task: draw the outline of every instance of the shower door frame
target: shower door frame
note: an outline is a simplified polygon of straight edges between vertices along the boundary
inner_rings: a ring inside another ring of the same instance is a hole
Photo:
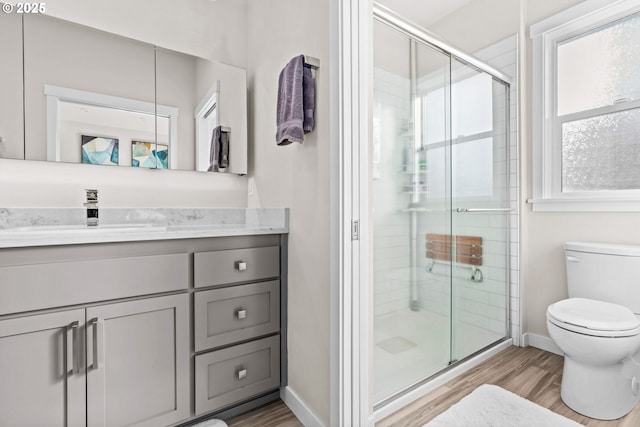
[[[333,85],[332,100],[332,185],[332,246],[331,329],[330,372],[330,425],[349,425],[374,426],[373,402],[370,384],[372,357],[368,350],[373,342],[373,293],[369,285],[371,274],[370,256],[372,249],[368,236],[371,230],[369,191],[369,143],[371,124],[372,80],[373,61],[372,48],[372,29],[374,16],[439,49],[448,51],[451,55],[512,85],[510,77],[441,41],[370,0],[332,0],[330,4],[332,25],[329,30],[332,38],[331,70]],[[376,416],[383,417],[427,392],[426,384],[406,394],[393,405],[376,412]],[[470,368],[466,363],[452,368],[429,383],[429,387],[434,388]],[[508,339],[470,361],[476,364],[507,347],[512,343]]]
[[[368,287],[368,236],[369,224],[367,212],[369,201],[360,194],[367,194],[368,182],[360,176],[361,165],[367,172],[371,95],[370,76],[373,66],[370,44],[373,24],[372,0],[330,0],[331,70],[331,175],[331,271],[332,285],[330,291],[330,380],[329,401],[331,426],[374,426],[373,409],[369,391],[370,363],[368,349],[372,341],[372,311],[369,306],[373,295]],[[316,424],[310,412],[309,424]]]

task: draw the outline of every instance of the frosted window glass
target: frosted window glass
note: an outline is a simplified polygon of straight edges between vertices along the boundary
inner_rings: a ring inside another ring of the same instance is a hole
[[[583,35],[560,43],[557,49],[557,70],[558,116],[614,104],[615,100],[636,99],[640,98],[640,14],[636,14]]]
[[[575,121],[563,123],[562,128],[562,192],[640,189],[640,108]]]

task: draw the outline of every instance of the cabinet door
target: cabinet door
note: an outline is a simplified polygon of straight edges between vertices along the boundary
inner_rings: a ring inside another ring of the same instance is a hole
[[[85,313],[83,309],[4,320],[0,321],[0,426],[5,427],[19,426],[24,427],[56,426],[76,427],[85,426],[85,382],[84,371],[80,369],[83,350],[79,328],[84,323]]]
[[[155,427],[170,425],[189,417],[189,343],[188,294],[181,294],[87,308],[87,419],[89,427],[151,426]]]

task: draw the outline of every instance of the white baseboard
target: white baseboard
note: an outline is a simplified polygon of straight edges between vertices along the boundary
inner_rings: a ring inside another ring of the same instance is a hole
[[[281,399],[305,427],[325,427],[325,425],[309,407],[304,402],[289,386],[280,389],[280,395]]]
[[[563,356],[564,354],[551,338],[531,333],[524,333],[523,336],[523,342],[524,346],[530,346],[534,347]]]

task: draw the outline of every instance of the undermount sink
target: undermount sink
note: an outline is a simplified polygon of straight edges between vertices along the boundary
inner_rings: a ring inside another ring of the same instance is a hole
[[[87,233],[96,234],[130,232],[146,232],[165,231],[167,227],[151,224],[103,224],[98,226],[76,225],[35,226],[16,227],[8,229],[0,230],[0,236],[36,234],[83,234]]]

